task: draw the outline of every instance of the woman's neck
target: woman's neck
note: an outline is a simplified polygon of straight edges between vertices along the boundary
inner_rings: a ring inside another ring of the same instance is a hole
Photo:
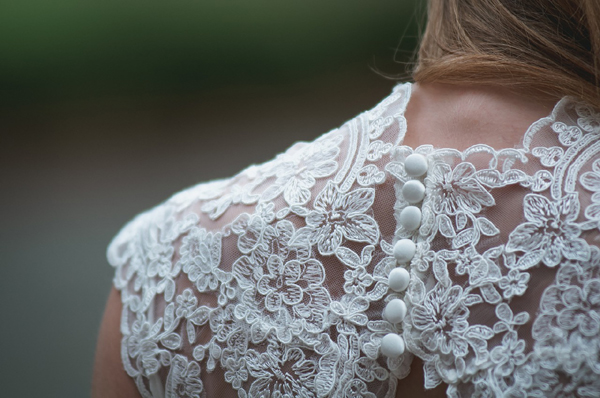
[[[412,85],[412,94],[405,113],[408,128],[404,144],[413,147],[425,144],[462,150],[479,143],[487,144],[497,149],[514,147],[520,143],[524,134],[532,123],[550,114],[556,101],[535,99],[529,93],[516,93],[500,87],[455,85],[437,83],[417,84]]]

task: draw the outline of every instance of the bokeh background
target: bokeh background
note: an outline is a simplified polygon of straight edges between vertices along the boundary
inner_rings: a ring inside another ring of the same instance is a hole
[[[142,1],[8,0],[0,2],[0,163],[1,183],[0,272],[0,381],[2,397],[88,397],[97,332],[113,274],[105,259],[105,247],[122,225],[136,214],[168,198],[173,193],[199,182],[231,175],[250,164],[266,161],[298,140],[311,140],[376,104],[390,92],[395,82],[385,76],[406,77],[407,64],[412,58],[422,20],[423,2],[416,0],[244,0],[183,0],[175,2]]]

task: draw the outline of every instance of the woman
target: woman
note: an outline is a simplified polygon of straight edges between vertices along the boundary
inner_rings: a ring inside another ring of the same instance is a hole
[[[112,242],[107,256],[117,272],[99,338],[93,389],[95,396],[134,397],[252,397],[533,396],[598,396],[600,392],[600,190],[600,4],[595,0],[431,0],[427,25],[414,74],[415,84],[401,84],[380,104],[311,143],[299,143],[269,163],[250,167],[233,178],[202,184],[182,192],[130,222]]]

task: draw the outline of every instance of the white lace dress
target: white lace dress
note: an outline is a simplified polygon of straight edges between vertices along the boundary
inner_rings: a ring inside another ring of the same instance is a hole
[[[298,143],[272,161],[247,168],[233,178],[201,184],[184,191],[128,223],[107,249],[109,262],[117,270],[114,282],[122,297],[122,359],[126,372],[134,379],[143,397],[392,397],[408,373],[413,356],[423,359],[427,389],[446,382],[448,397],[541,397],[600,396],[600,177],[600,115],[585,104],[564,97],[551,114],[530,126],[519,147],[500,150],[478,144],[462,152],[425,145],[414,149],[402,145],[407,126],[403,115],[411,93],[411,84],[397,86],[380,104],[311,143]]]

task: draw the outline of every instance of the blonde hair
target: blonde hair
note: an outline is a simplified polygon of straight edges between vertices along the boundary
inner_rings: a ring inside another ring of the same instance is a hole
[[[423,36],[413,77],[416,82],[438,82],[454,84],[476,84],[499,85],[521,91],[535,92],[544,97],[559,98],[565,95],[576,96],[600,108],[600,0],[430,0],[428,6],[428,22]]]

